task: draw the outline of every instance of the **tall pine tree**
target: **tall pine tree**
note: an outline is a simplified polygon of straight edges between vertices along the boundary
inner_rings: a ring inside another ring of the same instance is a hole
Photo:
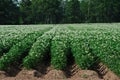
[[[21,24],[28,24],[33,23],[32,18],[32,13],[31,4],[32,6],[31,0],[21,0],[20,3],[20,9],[21,13],[20,18],[21,22],[20,20]]]
[[[0,0],[0,24],[18,24],[19,22],[19,7],[17,5],[16,0]]]
[[[70,23],[77,23],[81,22],[81,16],[80,3],[78,0],[71,0],[67,2],[65,12],[65,22]]]
[[[62,19],[62,11],[61,4],[61,0],[33,0],[32,3],[32,10],[34,15],[34,19],[36,23],[46,23],[50,24],[55,23],[60,23]]]

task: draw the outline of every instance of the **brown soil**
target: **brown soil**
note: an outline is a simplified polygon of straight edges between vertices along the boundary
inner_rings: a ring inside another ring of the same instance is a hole
[[[16,69],[10,71],[4,72],[5,71],[0,71],[0,80],[120,80],[112,71],[108,70],[107,73],[101,76],[97,71],[89,70],[83,70],[79,69],[77,65],[74,65],[70,66],[64,70],[56,70],[54,69],[50,66],[45,66],[37,67],[37,68],[33,70],[19,69],[20,70]]]
[[[63,71],[59,70],[51,70],[51,71],[47,73],[44,77],[44,79],[50,79],[48,80],[59,79],[66,79],[65,73]]]

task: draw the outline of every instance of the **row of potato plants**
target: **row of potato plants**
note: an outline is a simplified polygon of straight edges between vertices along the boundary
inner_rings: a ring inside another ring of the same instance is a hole
[[[40,27],[36,27],[38,26],[34,27],[30,26],[31,27],[27,26],[26,27],[22,26],[20,27],[12,26],[8,27],[10,26],[6,27],[1,28],[0,26],[1,31],[0,29],[1,33],[0,31],[0,57],[7,52],[8,52],[11,47],[22,40],[30,33],[32,33],[36,31],[41,31],[46,29],[50,29],[53,28],[48,26]]]
[[[23,66],[29,69],[35,67],[43,62],[43,59],[45,56],[50,54],[51,58],[51,64],[57,69],[64,69],[67,65],[67,57],[70,53],[70,50],[75,60],[75,63],[79,65],[82,69],[89,69],[94,66],[95,66],[94,63],[96,63],[97,59],[101,62],[102,62],[106,65],[113,71],[120,76],[120,53],[119,55],[120,49],[119,51],[120,46],[119,41],[120,43],[120,36],[118,30],[113,28],[112,30],[106,28],[104,29],[103,27],[98,29],[93,27],[93,31],[91,28],[83,29],[77,29],[70,27],[70,31],[68,27],[56,27],[51,30],[47,32],[42,35],[43,32],[36,33],[38,32],[33,33],[29,33],[22,41],[16,42],[13,46],[13,43],[11,43],[12,47],[9,51],[8,53],[1,57],[0,62],[0,68],[1,70],[5,70],[14,64],[19,64],[19,61],[22,61],[23,58]],[[3,48],[10,45],[11,44],[7,43],[6,44]],[[1,48],[0,48],[1,51],[3,49]],[[29,54],[26,53],[30,52],[29,53]],[[68,61],[70,61],[69,58]]]
[[[106,65],[107,65],[108,68],[120,76],[120,61],[119,63],[120,59],[120,53],[119,55],[120,51],[119,49],[120,47],[120,37],[118,32],[116,32],[116,30],[109,31],[105,30],[106,31],[99,30],[95,30],[87,31],[86,29],[86,32],[81,30],[78,31],[80,32],[74,30],[73,32],[77,32],[74,34],[72,34],[74,38],[72,39],[74,40],[71,40],[71,46],[72,52],[74,55],[76,61],[78,65],[80,65],[81,68],[86,69],[87,69],[92,66],[93,67],[94,65],[92,64],[96,63],[96,58],[102,62]],[[69,38],[71,39],[73,38]]]
[[[89,38],[89,41],[88,41],[90,45],[91,49],[92,47],[93,53],[94,53],[100,58],[101,62],[103,62],[106,66],[107,64],[108,69],[109,67],[110,69],[111,70],[120,76],[120,53],[119,55],[120,51],[120,43],[119,45],[120,41],[120,37],[119,34],[115,34],[114,32],[112,33],[105,33],[101,32],[99,33],[93,34],[91,38]]]
[[[80,31],[80,32],[73,31],[71,34],[70,39],[70,45],[71,51],[75,60],[75,62],[80,68],[85,69],[89,69],[94,63],[96,56],[95,58],[94,54],[91,53],[89,46],[88,40],[88,36],[86,35],[89,35],[85,32]]]
[[[28,56],[25,57],[23,61],[23,66],[27,68],[27,69],[34,68],[38,65],[42,63],[45,56],[46,58],[46,55],[49,55],[51,43],[51,41],[55,34],[56,30],[56,28],[54,28],[49,31],[45,33],[37,39],[37,40],[33,45],[31,48],[30,52],[29,52]]]
[[[48,29],[50,28],[46,29],[42,31],[30,33],[22,40],[11,47],[9,51],[4,55],[0,58],[0,70],[5,70],[9,69],[12,65],[18,65],[16,64],[20,65],[19,64],[24,57],[26,56],[29,51],[31,47],[38,37],[42,35],[44,32],[50,30]]]
[[[52,28],[54,26],[52,25],[0,25],[0,35],[3,34],[1,35],[6,35],[10,33],[29,33],[37,31],[40,31],[48,28]]]
[[[69,33],[68,35],[69,31],[68,28],[60,27],[56,33],[55,37],[52,39],[51,46],[51,66],[52,64],[54,68],[57,69],[64,69],[67,65],[67,56],[69,53],[69,38],[68,37]]]
[[[0,40],[0,57],[4,54],[14,45],[23,39],[28,35],[26,34],[22,34],[24,33],[19,34],[13,33],[4,37]]]

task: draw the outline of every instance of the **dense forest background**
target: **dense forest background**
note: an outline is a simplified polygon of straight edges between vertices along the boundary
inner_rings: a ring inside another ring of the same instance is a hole
[[[0,24],[52,24],[69,23],[101,23],[116,22],[120,22],[120,0],[0,0]]]

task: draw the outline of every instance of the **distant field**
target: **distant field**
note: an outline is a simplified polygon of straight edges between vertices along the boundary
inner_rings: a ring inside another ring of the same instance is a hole
[[[107,24],[103,24],[97,23],[99,24],[71,24],[51,25],[7,25],[1,25],[0,28],[0,70],[7,70],[11,68],[13,66],[18,66],[22,64],[22,67],[24,67],[28,69],[34,68],[39,65],[45,62],[46,58],[55,69],[61,70],[73,63],[77,64],[80,68],[85,69],[94,69],[97,64],[102,63],[108,67],[109,69],[115,73],[120,77],[120,25],[119,23]]]

